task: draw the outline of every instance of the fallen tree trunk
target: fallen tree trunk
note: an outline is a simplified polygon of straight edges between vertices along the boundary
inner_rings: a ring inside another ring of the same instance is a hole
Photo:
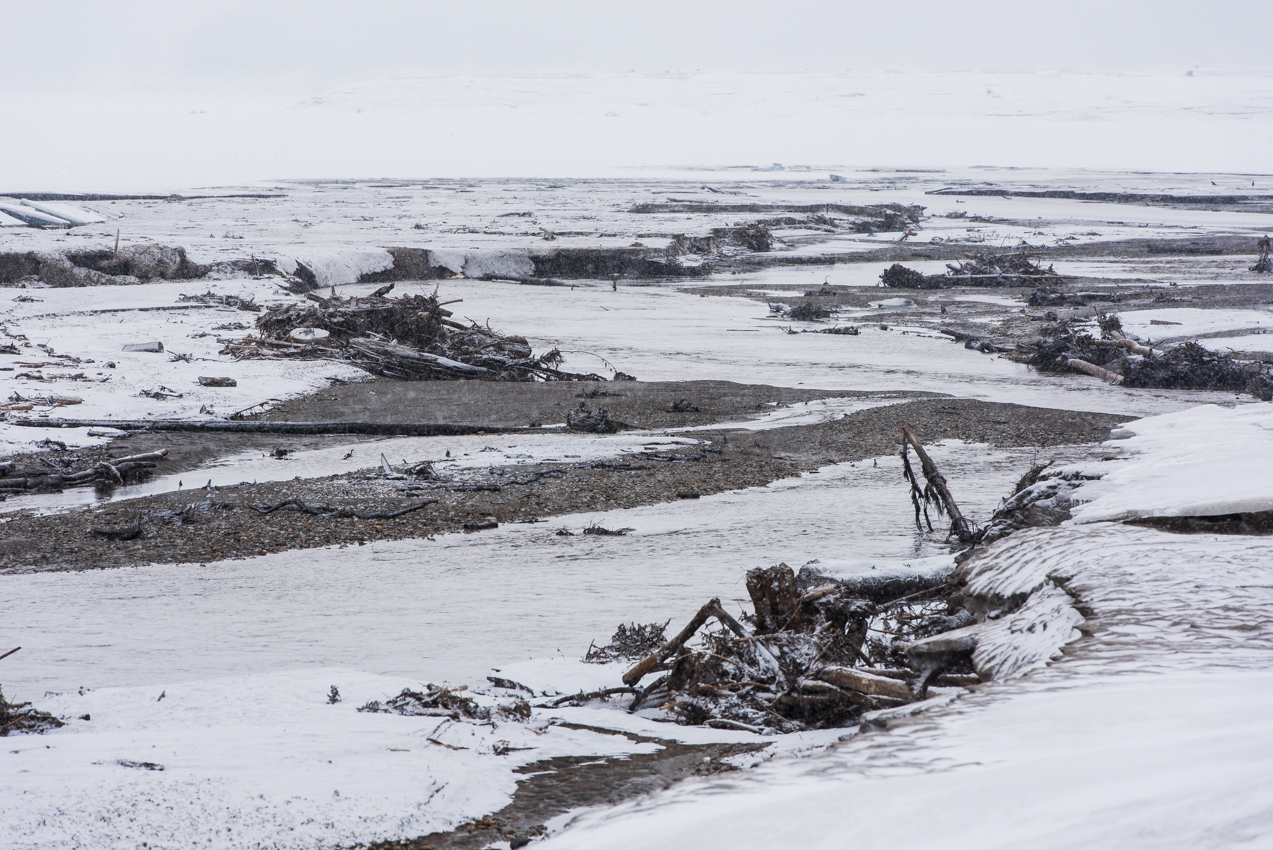
[[[922,503],[935,502],[939,511],[945,512],[951,519],[950,533],[956,536],[961,543],[969,544],[977,541],[980,535],[962,515],[950,492],[945,480],[934,463],[922,447],[909,424],[902,424],[903,442],[902,454],[904,465],[904,475],[911,485],[916,515],[916,524],[918,528]],[[921,469],[927,486],[921,489],[911,468],[907,451],[908,445],[914,448],[921,462]],[[926,506],[923,512],[927,520]]]
[[[1071,369],[1099,378],[1111,384],[1121,384],[1123,380],[1123,376],[1084,360],[1075,358],[1071,358],[1066,361],[1066,365]]]
[[[839,666],[827,666],[815,673],[816,678],[841,688],[872,696],[881,696],[908,701],[912,698],[911,687],[903,681],[851,668]]]
[[[57,427],[106,427],[124,430],[254,433],[293,435],[338,435],[343,434],[389,436],[458,436],[478,434],[522,433],[541,429],[435,423],[299,422],[245,421],[210,420],[48,420],[14,419],[7,423],[13,425],[44,428]]]
[[[76,472],[57,472],[50,474],[12,476],[0,479],[0,491],[55,489],[101,483],[124,484],[124,474],[137,470],[154,468],[169,452],[168,448],[163,450],[103,461],[89,468]]]

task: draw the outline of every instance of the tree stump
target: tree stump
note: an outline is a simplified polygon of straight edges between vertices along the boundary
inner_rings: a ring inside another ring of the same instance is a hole
[[[774,567],[749,570],[746,576],[746,586],[754,606],[758,634],[765,634],[783,631],[802,632],[803,628],[799,612],[799,595],[794,571],[784,563]]]

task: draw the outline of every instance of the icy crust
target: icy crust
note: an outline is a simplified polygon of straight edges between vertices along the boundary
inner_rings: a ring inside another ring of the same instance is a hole
[[[1051,580],[1046,580],[1020,608],[1005,616],[991,620],[977,627],[977,645],[973,652],[973,664],[982,678],[1000,680],[1025,673],[1060,657],[1063,646],[1081,637],[1078,627],[1085,621],[1067,592]]]
[[[1124,459],[1071,468],[1099,480],[1085,482],[1074,496],[1073,522],[1082,523],[1154,517],[1212,516],[1273,510],[1273,404],[1257,403],[1226,409],[1212,404],[1130,422],[1113,435],[1124,438],[1115,445],[1127,455]]]
[[[1053,529],[1036,529],[1017,533],[993,544],[956,570],[951,579],[963,584],[966,607],[975,614],[980,622],[918,642],[916,659],[950,648],[971,651],[974,668],[983,680],[1001,680],[1028,672],[1059,657],[1063,646],[1081,637],[1078,627],[1085,621],[1064,586],[1070,577],[1065,551],[1052,543]]]

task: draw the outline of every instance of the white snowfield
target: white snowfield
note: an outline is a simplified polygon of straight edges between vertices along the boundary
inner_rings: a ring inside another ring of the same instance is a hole
[[[687,616],[702,596],[716,595],[749,564],[809,552],[877,547],[868,559],[819,561],[827,575],[947,569],[935,548],[907,560],[909,511],[894,457],[684,505],[658,506],[593,515],[590,520],[638,529],[627,541],[562,538],[531,525],[481,535],[292,553],[218,565],[5,577],[15,637],[34,654],[6,659],[28,699],[43,680],[60,692],[35,701],[71,721],[66,730],[18,738],[0,758],[0,835],[14,848],[171,846],[316,847],[424,833],[500,808],[515,787],[511,767],[549,755],[636,752],[626,739],[544,726],[551,718],[690,741],[747,739],[748,734],[673,728],[611,709],[541,710],[528,725],[500,722],[496,728],[354,712],[355,706],[452,673],[480,682],[474,656],[496,661],[509,635],[489,633],[489,615],[460,605],[479,581],[527,647],[560,646],[566,635],[551,629],[586,609],[586,628],[595,638],[617,619]],[[993,682],[952,701],[950,695],[876,719],[891,731],[865,734],[824,750],[852,729],[782,738],[769,762],[750,772],[688,783],[614,810],[582,813],[546,847],[744,847],[781,845],[895,847],[900,823],[910,841],[958,847],[1229,846],[1273,835],[1273,723],[1268,717],[1273,615],[1273,541],[1256,537],[1183,536],[1103,522],[1024,531],[1000,541],[968,564],[971,589],[988,598],[1027,597],[1023,606],[977,628],[977,666]],[[1027,453],[938,446],[933,453],[975,515],[984,515],[1021,469]],[[616,681],[622,665],[589,667],[576,662],[582,646],[540,660],[500,665],[496,674],[551,695]],[[1257,408],[1189,410],[1200,428]],[[820,516],[817,539],[793,548],[792,523]],[[1148,449],[1102,467],[1155,467],[1162,457]],[[55,671],[32,665],[47,645],[61,654]],[[1163,429],[1162,446],[1191,440],[1193,431]],[[640,569],[647,599],[632,599],[630,577]],[[1236,429],[1228,437],[1251,447],[1257,431]],[[78,693],[75,683],[133,683]],[[534,749],[494,756],[498,741]],[[338,684],[346,701],[327,705],[328,685]],[[541,571],[551,562],[556,584],[546,589]],[[119,761],[162,764],[164,771],[125,766]],[[1130,424],[1151,430],[1170,416]],[[684,600],[680,614],[665,607],[669,598]]]
[[[424,690],[418,681],[371,675],[345,669],[319,669],[287,674],[249,675],[184,684],[67,693],[40,703],[71,720],[71,735],[6,737],[0,845],[9,848],[96,847],[266,847],[325,848],[431,832],[503,806],[516,786],[515,766],[558,755],[617,755],[658,749],[617,736],[550,725],[546,720],[477,722],[357,711],[369,701],[390,698],[404,688]],[[328,704],[329,687],[338,681],[342,702]],[[488,707],[500,700],[478,697]]]
[[[640,73],[483,76],[382,75],[337,86],[310,85],[299,91],[111,91],[109,97],[80,89],[55,96],[44,90],[6,92],[5,108],[42,132],[6,134],[0,141],[0,181],[8,190],[117,191],[122,188],[168,190],[175,185],[217,186],[290,177],[429,174],[450,177],[625,177],[642,168],[668,172],[681,163],[709,163],[742,171],[764,169],[843,173],[857,163],[935,169],[986,163],[1027,169],[1041,162],[1062,166],[1171,172],[1225,171],[1261,174],[1268,169],[1264,143],[1273,122],[1267,73],[1195,73],[1175,69],[1154,73],[1014,73],[848,70],[837,73]],[[104,128],[92,147],[81,144],[83,126]],[[140,128],[154,144],[138,147],[127,131]],[[810,27],[811,46],[820,33]]]

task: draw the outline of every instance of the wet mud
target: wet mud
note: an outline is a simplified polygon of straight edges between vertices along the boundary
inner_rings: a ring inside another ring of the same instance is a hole
[[[448,832],[439,832],[419,837],[360,846],[359,850],[477,850],[499,841],[521,842],[544,835],[546,821],[572,810],[585,807],[611,805],[663,789],[687,777],[712,775],[736,769],[724,761],[727,757],[762,749],[764,745],[746,744],[688,745],[673,741],[568,724],[563,725],[611,734],[620,734],[635,742],[659,743],[661,750],[615,758],[579,757],[559,757],[529,764],[515,771],[528,777],[520,782],[512,803],[499,811],[470,822]]]

